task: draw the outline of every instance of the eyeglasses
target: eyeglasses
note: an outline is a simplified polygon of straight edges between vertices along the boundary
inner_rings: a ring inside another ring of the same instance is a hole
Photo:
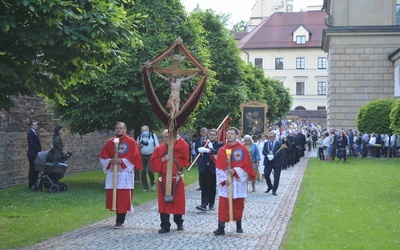
[[[218,134],[209,134],[209,136],[216,136]]]

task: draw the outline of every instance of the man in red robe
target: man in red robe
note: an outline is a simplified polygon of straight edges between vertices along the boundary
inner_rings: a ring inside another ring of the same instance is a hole
[[[247,196],[247,186],[246,179],[255,180],[256,176],[252,165],[252,161],[245,146],[240,143],[237,140],[240,134],[238,128],[230,127],[227,132],[227,143],[219,150],[217,155],[216,170],[219,200],[218,213],[218,229],[213,232],[216,235],[224,235],[225,222],[229,222],[229,198],[228,187],[232,185],[233,213],[233,220],[236,221],[236,229],[237,233],[243,233],[242,226],[242,219],[244,207],[244,201]],[[228,161],[226,152],[227,148],[231,150],[230,163],[231,169],[228,169]],[[231,184],[228,180],[228,175],[231,175]]]
[[[125,123],[121,122],[118,122],[115,129],[116,137],[109,139],[104,145],[99,154],[99,159],[106,177],[105,187],[106,191],[106,208],[112,210],[113,187],[114,171],[114,166],[117,166],[117,186],[116,219],[115,229],[120,229],[123,225],[127,211],[132,211],[132,201],[134,185],[134,175],[135,169],[140,170],[142,169],[142,162],[139,148],[135,140],[126,134],[127,129]],[[115,159],[115,146],[114,139],[119,138],[118,151],[118,157]]]
[[[170,214],[173,214],[173,219],[177,226],[178,231],[183,230],[183,219],[182,217],[185,213],[185,197],[184,182],[182,176],[183,171],[182,166],[189,166],[189,146],[183,139],[178,136],[174,143],[174,151],[173,156],[168,154],[168,139],[169,133],[167,129],[163,133],[163,144],[156,147],[151,157],[150,162],[154,172],[158,172],[160,176],[158,183],[158,210],[160,214],[161,226],[159,233],[166,233],[170,232]],[[172,190],[173,200],[166,201],[165,198],[166,183],[167,167],[167,163],[169,160],[173,160],[172,173]]]

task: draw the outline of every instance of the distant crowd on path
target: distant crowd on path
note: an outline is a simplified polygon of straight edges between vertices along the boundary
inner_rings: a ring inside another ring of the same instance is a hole
[[[400,157],[399,151],[400,147],[400,136],[393,134],[393,135],[374,133],[363,133],[350,129],[333,130],[333,129],[329,131],[323,130],[318,131],[318,156],[321,161],[334,161],[336,156],[340,161],[342,163],[346,161],[347,156],[361,158],[370,156],[375,158],[386,157]]]

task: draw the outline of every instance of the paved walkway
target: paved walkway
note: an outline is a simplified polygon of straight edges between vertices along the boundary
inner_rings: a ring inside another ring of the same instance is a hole
[[[245,204],[245,209],[242,224],[244,234],[237,234],[235,222],[226,223],[226,236],[214,236],[212,232],[217,228],[217,211],[201,212],[195,208],[200,202],[200,191],[196,191],[198,183],[192,184],[186,188],[186,214],[184,218],[184,231],[177,231],[176,226],[172,221],[171,232],[166,234],[159,234],[160,223],[156,199],[141,206],[135,207],[135,213],[127,215],[124,228],[117,230],[113,228],[115,217],[104,220],[31,246],[26,249],[57,249],[61,250],[78,249],[196,249],[279,249],[286,231],[287,226],[291,219],[291,215],[297,199],[298,193],[309,157],[316,157],[316,150],[307,153],[294,167],[282,171],[278,192],[278,196],[274,196],[270,193],[265,194],[266,182],[256,182],[256,192],[249,192]]]

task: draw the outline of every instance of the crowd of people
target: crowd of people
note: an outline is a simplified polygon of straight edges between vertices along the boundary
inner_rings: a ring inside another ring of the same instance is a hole
[[[199,182],[201,194],[200,204],[195,208],[204,212],[215,209],[215,199],[218,194],[218,228],[213,231],[214,235],[225,235],[225,222],[236,221],[236,233],[243,233],[242,222],[245,201],[249,187],[252,192],[256,192],[256,186],[265,180],[265,194],[272,191],[272,195],[277,195],[281,171],[295,166],[305,154],[305,150],[318,149],[318,156],[321,161],[334,161],[337,157],[341,163],[346,162],[347,157],[365,157],[369,155],[378,158],[389,153],[389,157],[398,157],[400,137],[396,135],[383,135],[376,133],[368,134],[350,130],[328,130],[312,123],[288,122],[270,126],[266,132],[258,135],[245,135],[233,126],[226,131],[226,142],[217,141],[219,130],[213,129],[201,128],[199,136],[190,141],[187,136],[180,137],[178,133],[170,135],[168,129],[163,132],[163,142],[159,143],[156,134],[152,133],[147,125],[142,126],[141,133],[136,140],[128,135],[125,123],[117,122],[115,129],[115,136],[106,142],[99,153],[100,162],[106,175],[106,208],[116,212],[116,222],[114,227],[119,230],[124,224],[126,213],[133,210],[132,204],[134,188],[135,170],[141,171],[143,192],[158,189],[158,211],[160,215],[160,233],[170,233],[170,215],[172,215],[178,231],[183,230],[183,216],[186,212],[183,168],[196,161],[199,173]],[[31,128],[27,135],[29,147],[27,155],[30,163],[29,180],[29,189],[37,176],[33,162],[37,154],[42,150],[37,130],[38,126],[37,122],[31,122]],[[54,128],[53,144],[54,152],[52,162],[63,154],[63,146],[61,138],[63,131],[61,125]],[[168,165],[172,161],[172,175],[167,173]],[[173,150],[169,148],[171,141],[174,145]],[[150,183],[146,182],[149,175]],[[158,179],[154,177],[158,172]]]

